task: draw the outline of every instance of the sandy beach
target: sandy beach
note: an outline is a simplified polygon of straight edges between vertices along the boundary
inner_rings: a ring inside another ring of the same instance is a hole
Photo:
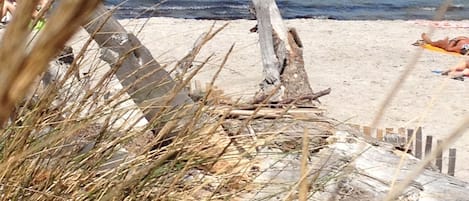
[[[331,94],[320,99],[327,112],[327,116],[341,121],[363,125],[370,125],[379,107],[399,77],[417,55],[421,55],[418,59],[416,65],[387,110],[379,126],[381,128],[396,128],[400,127],[411,128],[422,125],[424,135],[431,135],[438,139],[443,139],[469,115],[469,79],[463,82],[446,78],[431,72],[433,70],[444,69],[461,61],[464,57],[428,51],[410,45],[420,38],[420,33],[429,31],[429,27],[425,21],[348,21],[297,19],[286,21],[287,26],[296,28],[304,45],[304,58],[306,68],[313,90],[319,91],[331,87]],[[226,23],[230,23],[224,30],[205,46],[197,61],[201,61],[212,53],[216,55],[196,78],[202,82],[209,82],[231,45],[235,44],[234,51],[216,83],[227,95],[249,99],[256,91],[262,76],[262,68],[259,47],[257,43],[257,34],[248,32],[257,22],[245,20],[224,21],[175,19],[169,18],[152,18],[150,19],[128,20],[121,21],[128,31],[136,33],[160,63],[169,65],[182,58],[201,34],[209,29],[212,24],[219,27]],[[463,165],[469,161],[469,132],[466,132],[452,147],[457,149],[456,177],[469,181],[469,169]],[[468,21],[452,21],[442,28],[436,28],[433,37],[438,39],[448,36],[469,35]],[[444,164],[447,164],[448,153],[444,153]],[[74,40],[84,40],[81,36]]]

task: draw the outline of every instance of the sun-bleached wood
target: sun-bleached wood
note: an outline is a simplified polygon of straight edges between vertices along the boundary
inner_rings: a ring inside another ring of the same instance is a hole
[[[116,75],[123,86],[129,88],[128,92],[133,100],[144,112],[147,119],[151,120],[166,103],[173,89],[177,83],[171,78],[169,74],[153,57],[151,53],[139,40],[135,35],[128,33],[122,25],[112,16],[112,12],[108,11],[103,5],[100,5],[89,20],[84,26],[85,30],[90,34],[100,47],[102,53],[101,58],[113,68],[117,68]],[[186,92],[180,92],[175,95],[174,99],[170,102],[172,106],[180,106],[193,102]]]
[[[302,49],[303,45],[295,29],[291,28],[287,28],[284,24],[278,8],[274,0],[253,0],[253,3],[258,23],[259,40],[263,65],[264,79],[261,83],[261,91],[256,98],[255,102],[260,102],[267,98],[273,92],[277,92],[268,100],[271,102],[278,102],[288,98],[294,98],[306,95],[313,94],[306,72],[304,68],[304,63]],[[312,102],[310,100],[305,102]]]

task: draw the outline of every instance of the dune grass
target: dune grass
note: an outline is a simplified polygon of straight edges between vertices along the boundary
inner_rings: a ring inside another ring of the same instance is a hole
[[[224,28],[210,31],[189,55],[174,64],[173,70],[177,72],[178,83],[165,101],[166,106],[143,126],[139,126],[144,115],[136,105],[127,103],[132,101],[125,86],[108,95],[114,80],[115,68],[102,73],[97,73],[102,66],[97,56],[87,54],[92,42],[91,38],[84,44],[73,63],[66,72],[47,85],[38,81],[50,65],[56,65],[53,61],[68,41],[100,1],[88,0],[84,1],[62,0],[62,4],[48,20],[47,26],[38,34],[33,33],[30,26],[31,18],[23,13],[30,13],[34,7],[33,1],[23,1],[18,8],[18,14],[6,29],[1,43],[0,56],[0,121],[3,125],[0,131],[0,199],[5,200],[197,200],[201,198],[212,200],[230,200],[246,190],[254,177],[252,159],[258,151],[259,145],[273,144],[277,134],[292,128],[287,126],[271,133],[255,133],[249,124],[256,120],[260,107],[238,125],[232,126],[233,122],[228,120],[231,110],[215,111],[214,103],[219,102],[210,87],[197,103],[173,109],[170,105],[171,99],[188,85],[192,77],[211,60],[210,56],[190,69],[188,64],[193,62],[203,45]],[[319,174],[309,167],[307,162],[311,149],[319,149],[324,143],[310,143],[309,131],[304,128],[300,148],[291,151],[302,156],[301,176],[298,182],[284,191],[288,194],[283,200],[291,200],[299,187],[298,199],[307,200],[310,192],[319,191],[330,178],[318,178]],[[425,158],[409,179],[413,179],[437,154]],[[211,87],[232,51],[233,46],[227,52],[210,84]],[[466,127],[462,126],[441,146],[434,153],[447,146]],[[99,76],[95,80],[83,78],[78,71],[83,68],[90,68],[88,77]],[[405,186],[397,186],[390,194],[390,199],[399,194]],[[275,128],[276,119],[266,123],[265,128]],[[313,180],[304,179],[313,173]],[[387,99],[393,98],[394,90]],[[29,43],[31,35],[36,37]],[[381,108],[385,111],[386,101]],[[326,138],[330,134],[316,138]],[[393,90],[400,89],[398,84]]]
[[[86,53],[91,44],[91,40],[85,43],[68,70],[52,61],[87,18],[100,1],[82,1],[64,0],[49,18],[46,27],[38,35],[31,28],[29,15],[16,14],[13,20],[7,27],[4,33],[0,53],[2,87],[0,87],[1,102],[0,119],[3,126],[0,132],[0,167],[2,167],[0,181],[1,200],[8,200],[178,200],[184,195],[190,200],[191,193],[185,191],[200,191],[206,183],[199,186],[202,178],[189,182],[185,182],[188,172],[203,168],[211,169],[220,153],[205,154],[200,152],[216,145],[211,140],[212,136],[221,132],[219,128],[223,121],[223,117],[207,112],[206,106],[213,101],[209,90],[199,103],[174,109],[163,109],[144,126],[136,126],[143,118],[137,107],[125,103],[131,101],[124,86],[109,96],[115,68],[102,73],[94,81],[80,75],[81,65],[91,65],[88,77],[97,76],[100,66],[97,57]],[[212,57],[208,57],[203,63],[190,70],[182,69],[179,82],[165,101],[167,108],[171,108],[170,101]],[[174,64],[178,66],[184,62],[192,63],[203,44],[212,38],[222,28],[207,36],[185,60]],[[30,13],[34,7],[33,1],[24,1],[18,5],[18,13]],[[46,71],[51,64],[60,70],[58,76]],[[46,74],[52,77],[52,82],[46,84],[38,80]],[[207,196],[215,197],[226,196],[219,191]],[[220,65],[220,71],[233,48],[231,48]],[[218,182],[220,186],[231,179],[227,178]],[[133,118],[122,118],[130,114],[138,114]]]

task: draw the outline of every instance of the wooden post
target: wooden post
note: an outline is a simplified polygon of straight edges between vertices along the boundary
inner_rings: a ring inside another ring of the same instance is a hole
[[[442,165],[443,155],[443,151],[441,151],[437,153],[436,161],[436,165],[439,169],[440,174],[442,171]],[[437,147],[441,146],[442,142],[442,140],[437,140]]]
[[[414,130],[412,129],[407,129],[407,141],[405,142],[410,143],[409,150],[411,154],[414,153],[415,153],[415,149],[413,145],[414,144],[413,140]]]
[[[427,156],[431,153],[432,145],[432,136],[426,136],[426,140],[425,151],[425,156]]]
[[[421,159],[422,157],[422,131],[421,127],[419,127],[416,132],[416,140],[415,144],[416,142],[415,151],[415,157]]]
[[[453,176],[455,175],[455,171],[456,155],[456,149],[452,148],[453,149],[449,149],[449,158],[448,171],[448,175]]]
[[[406,137],[406,129],[402,127],[400,127],[399,129],[398,127],[399,140],[400,146],[401,148],[405,148],[406,142],[407,144]]]
[[[367,126],[363,126],[363,131],[366,136],[366,137],[370,138],[371,136],[371,127]]]
[[[378,128],[377,131],[377,136],[376,136],[378,140],[382,141],[383,139],[383,129]]]

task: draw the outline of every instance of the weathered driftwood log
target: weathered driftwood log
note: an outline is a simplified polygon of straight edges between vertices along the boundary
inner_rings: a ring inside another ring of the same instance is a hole
[[[242,132],[235,136],[230,136],[237,133],[245,120],[228,119],[223,125],[226,136],[220,135],[217,140],[216,135],[211,138],[214,150],[208,150],[204,153],[226,153],[218,163],[217,171],[224,167],[227,172],[222,175],[243,175],[247,170],[251,171],[242,179],[248,182],[240,187],[237,193],[239,200],[297,200],[299,195],[299,186],[305,180],[309,182],[307,194],[308,200],[373,201],[382,201],[391,188],[394,178],[397,184],[405,179],[413,169],[417,167],[421,161],[410,155],[395,149],[393,145],[377,141],[369,141],[357,130],[334,120],[312,114],[307,112],[310,118],[300,118],[293,117],[270,119],[256,119],[251,121]],[[429,166],[395,199],[402,201],[433,200],[468,200],[466,193],[469,189],[469,183],[457,179],[439,172],[436,167]],[[305,135],[309,140],[308,151],[300,151],[305,144],[301,143]],[[308,163],[303,165],[300,159],[308,154]],[[246,156],[245,158],[233,160],[233,156]],[[406,158],[402,162],[402,166],[398,167],[401,162],[401,158]],[[237,144],[230,141],[235,139]],[[256,141],[252,142],[253,137]]]
[[[266,98],[273,93],[275,93],[268,101],[280,102],[288,98],[304,97],[305,95],[314,94],[310,86],[306,72],[304,68],[304,64],[302,50],[303,46],[294,28],[287,28],[284,24],[278,8],[274,0],[253,0],[258,24],[259,39],[265,78],[260,84],[261,90],[255,100],[261,100]]]
[[[91,35],[101,48],[102,53],[101,58],[106,62],[110,64],[112,68],[117,68],[116,75],[123,86],[129,88],[128,92],[137,105],[143,110],[147,119],[151,120],[170,98],[174,95],[174,99],[170,102],[172,106],[179,106],[193,102],[186,92],[180,92],[176,94],[171,93],[176,85],[176,83],[165,70],[159,64],[153,57],[148,49],[142,45],[136,36],[126,31],[123,27],[112,15],[112,13],[100,5],[89,20],[84,26],[87,32]]]

